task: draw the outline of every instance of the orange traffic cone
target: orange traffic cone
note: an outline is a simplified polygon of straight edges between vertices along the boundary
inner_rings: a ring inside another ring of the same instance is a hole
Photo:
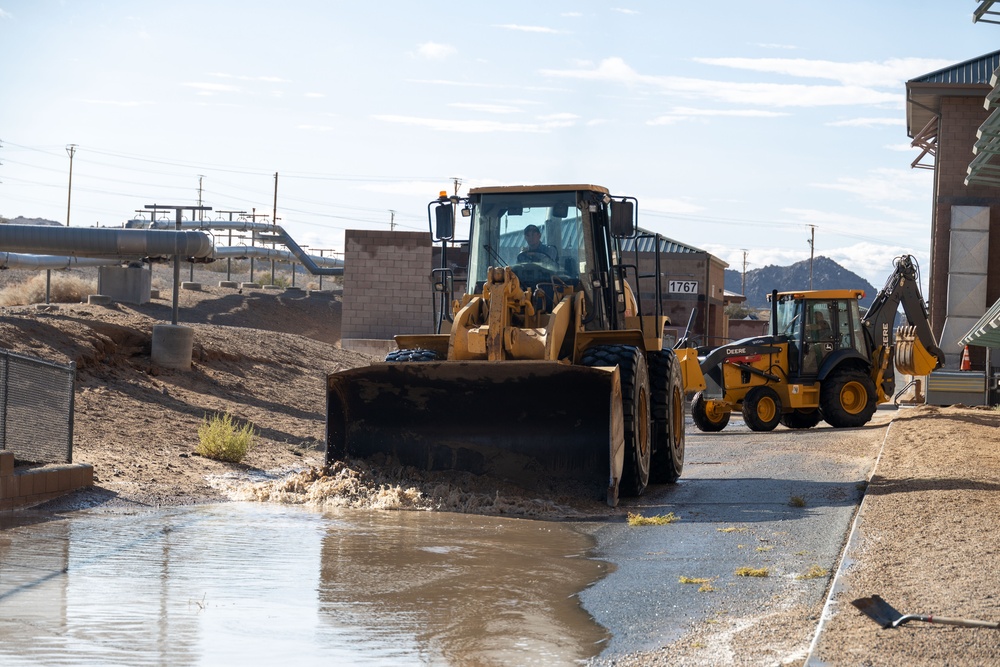
[[[969,352],[968,345],[965,345],[961,361],[960,370],[965,371],[971,370],[971,365]]]

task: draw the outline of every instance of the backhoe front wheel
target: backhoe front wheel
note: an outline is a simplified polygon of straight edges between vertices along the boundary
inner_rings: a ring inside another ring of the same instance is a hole
[[[823,417],[834,428],[856,427],[863,426],[870,421],[876,410],[876,388],[871,378],[861,370],[850,368],[842,368],[835,371],[822,383],[820,401]]]
[[[714,406],[719,405],[705,397],[703,392],[699,392],[693,397],[691,411],[693,421],[696,427],[703,432],[717,432],[723,430],[729,422],[731,413],[727,410],[718,409]]]
[[[744,421],[751,430],[761,432],[772,431],[778,424],[781,417],[781,402],[777,393],[771,388],[767,386],[756,386],[749,390],[743,400],[742,411]]]
[[[644,353],[640,348],[624,345],[600,345],[588,349],[582,354],[581,363],[587,366],[619,366],[625,439],[625,455],[620,486],[622,495],[637,496],[642,494],[649,482],[651,463],[652,439],[651,427],[652,419],[649,377]]]

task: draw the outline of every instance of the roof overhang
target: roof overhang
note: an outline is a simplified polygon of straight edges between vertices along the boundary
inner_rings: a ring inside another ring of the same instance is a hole
[[[978,184],[995,186],[1000,184],[1000,161],[997,157],[1000,152],[1000,107],[998,103],[1000,96],[1000,67],[991,76],[990,83],[993,88],[985,97],[984,109],[994,109],[977,131],[977,140],[973,147],[974,158],[967,169],[966,185]]]
[[[973,14],[973,21],[989,23],[1000,24],[1000,11],[992,10],[995,0],[979,0],[979,5]]]
[[[983,316],[959,342],[959,345],[972,345],[996,348],[1000,348],[1000,300],[998,300]]]

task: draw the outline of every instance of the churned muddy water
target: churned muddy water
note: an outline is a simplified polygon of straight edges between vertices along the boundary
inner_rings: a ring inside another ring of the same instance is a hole
[[[593,539],[559,523],[431,512],[313,511],[304,508],[243,503],[226,503],[123,514],[82,511],[71,515],[17,514],[0,519],[0,665],[193,665],[256,664],[451,665],[574,664],[599,654],[610,636],[581,608],[577,593],[607,573],[607,564],[586,557]]]

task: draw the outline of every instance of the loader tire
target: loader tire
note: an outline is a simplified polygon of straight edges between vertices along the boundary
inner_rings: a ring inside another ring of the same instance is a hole
[[[729,422],[730,418],[730,412],[720,413],[710,413],[707,409],[706,399],[703,392],[697,392],[693,398],[691,412],[693,421],[696,427],[703,432],[718,432],[723,430]]]
[[[820,401],[823,417],[834,428],[860,427],[868,423],[876,411],[876,387],[870,377],[863,371],[853,368],[840,368],[831,373],[821,385]]]
[[[684,423],[685,417],[684,394],[680,367],[673,350],[660,350],[649,353],[648,358],[652,403],[653,427],[653,452],[651,456],[650,481],[654,483],[675,483],[682,473],[685,451],[685,438]]]
[[[774,430],[780,421],[781,415],[781,402],[779,396],[770,386],[758,386],[750,389],[744,398],[742,406],[742,413],[745,423],[752,431],[765,432]]]
[[[780,423],[790,429],[807,429],[815,427],[823,417],[820,410],[815,408],[808,410],[796,410],[792,412],[781,415]]]
[[[622,494],[629,496],[640,496],[649,483],[652,445],[652,417],[648,371],[643,352],[639,347],[623,345],[599,345],[586,350],[581,357],[581,364],[588,366],[618,366],[620,374],[625,441],[625,454],[620,488]]]
[[[441,356],[436,352],[432,350],[422,349],[405,349],[393,351],[387,354],[385,362],[423,362],[440,360]]]

